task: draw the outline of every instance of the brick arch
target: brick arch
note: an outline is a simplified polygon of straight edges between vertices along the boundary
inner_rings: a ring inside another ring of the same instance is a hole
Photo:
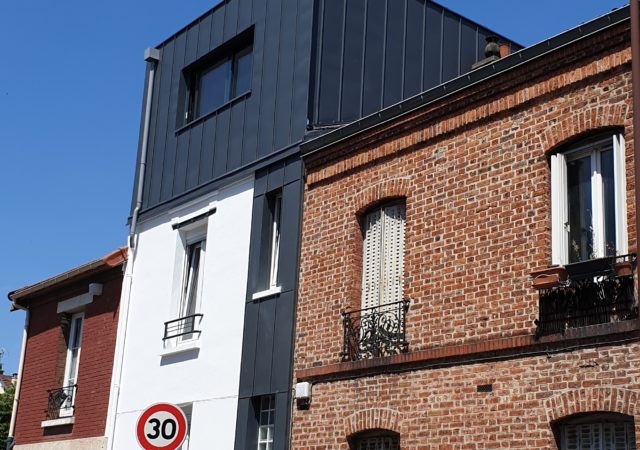
[[[399,428],[400,414],[396,410],[377,408],[369,409],[358,411],[349,416],[345,420],[345,437],[349,437],[361,432],[368,430],[379,429],[389,430],[394,432],[399,433]]]
[[[411,179],[407,177],[383,180],[366,188],[355,195],[354,200],[355,211],[358,216],[372,205],[386,198],[399,197],[408,197]]]
[[[599,412],[611,412],[625,414],[631,416],[640,414],[640,394],[635,391],[610,387],[603,388],[581,389],[561,393],[545,400],[544,404],[549,422],[553,422],[568,416],[580,413]]]
[[[581,135],[601,129],[615,128],[624,126],[624,122],[627,115],[627,104],[621,103],[622,104],[595,106],[576,114],[567,116],[556,123],[544,129],[539,135],[540,144],[545,152],[549,152]]]

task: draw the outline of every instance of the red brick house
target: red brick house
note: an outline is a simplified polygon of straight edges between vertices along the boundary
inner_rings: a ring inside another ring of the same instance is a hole
[[[640,435],[640,325],[634,288],[636,240],[632,94],[629,8],[623,8],[534,46],[489,63],[457,79],[304,144],[305,184],[299,294],[296,331],[295,372],[298,405],[293,414],[292,449],[556,449],[636,448],[635,437]]]
[[[18,407],[14,414],[10,434],[14,439],[15,449],[43,450],[48,449],[106,449],[105,429],[117,328],[118,312],[123,276],[123,267],[127,259],[126,248],[121,248],[97,260],[35,284],[11,292],[8,296],[13,308],[27,310],[26,341],[24,346],[22,368],[16,394]]]

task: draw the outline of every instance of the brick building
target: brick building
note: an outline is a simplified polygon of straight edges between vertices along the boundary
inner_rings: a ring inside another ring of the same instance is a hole
[[[106,449],[105,431],[118,318],[118,309],[123,277],[123,266],[126,261],[126,249],[118,249],[104,257],[38,283],[14,291],[8,294],[14,308],[27,310],[26,335],[22,358],[22,369],[16,394],[18,407],[14,414],[10,432],[16,449],[40,450],[53,449]]]
[[[292,449],[479,449],[490,448],[565,449],[636,448],[634,435],[640,435],[640,333],[634,289],[635,243],[631,63],[629,8],[620,9],[541,43],[488,63],[465,75],[304,144],[305,188],[294,367],[298,406],[293,412]]]

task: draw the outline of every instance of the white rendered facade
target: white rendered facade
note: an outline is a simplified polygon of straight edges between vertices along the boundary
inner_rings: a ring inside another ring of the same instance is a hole
[[[212,439],[215,435],[215,448],[232,449],[234,442],[242,347],[253,194],[253,176],[139,223],[136,232],[137,242],[131,269],[127,271],[124,282],[107,430],[110,441],[108,448],[117,450],[138,449],[135,434],[136,421],[146,408],[156,403],[166,402],[178,405],[191,405],[191,432],[189,438],[189,449],[211,448]],[[202,334],[163,341],[165,322],[179,318],[183,297],[185,261],[189,242],[194,239],[206,242],[206,249],[203,253],[195,312],[203,315],[195,326]]]

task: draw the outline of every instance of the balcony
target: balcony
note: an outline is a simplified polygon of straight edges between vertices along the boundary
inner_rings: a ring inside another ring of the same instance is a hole
[[[201,333],[201,331],[197,329],[204,314],[192,314],[194,315],[187,316],[177,319],[165,322],[165,328],[163,342],[171,339],[178,338],[181,340],[187,340],[199,337]]]
[[[382,357],[408,352],[408,343],[406,339],[406,316],[409,306],[408,299],[393,303],[354,311],[343,312],[342,316],[344,337],[343,350],[340,354],[342,362]]]
[[[636,265],[636,255],[626,255],[595,259],[567,265],[563,274],[554,282],[539,289],[539,319],[535,321],[537,337],[565,332],[568,329],[631,320],[638,317],[638,308],[636,304],[634,292],[634,272]]]
[[[48,403],[46,411],[46,420],[57,420],[64,417],[69,417],[73,416],[74,404],[74,397],[77,385],[64,387],[50,390],[47,391],[48,395]]]

